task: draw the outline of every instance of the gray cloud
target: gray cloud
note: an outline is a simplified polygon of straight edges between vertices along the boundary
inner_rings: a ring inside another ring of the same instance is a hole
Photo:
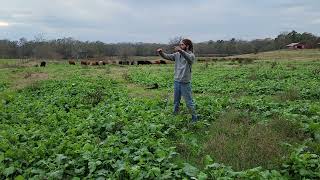
[[[281,32],[293,30],[310,32],[319,35],[320,27],[320,1],[316,0],[307,0],[303,1],[293,0],[271,0],[267,2],[252,0],[225,0],[223,1],[211,0],[170,1],[166,0],[160,1],[108,0],[54,0],[50,1],[32,0],[27,1],[17,0],[10,0],[12,1],[2,2],[0,9],[0,22],[6,22],[10,25],[8,27],[0,26],[0,39],[17,39],[21,37],[25,37],[31,39],[36,35],[40,33],[47,39],[66,37],[73,37],[80,40],[87,40],[94,41],[98,40],[106,42],[168,42],[169,39],[178,36],[182,36],[191,38],[197,42],[209,40],[226,39],[230,39],[234,37],[240,39],[249,39],[269,37],[273,37]]]

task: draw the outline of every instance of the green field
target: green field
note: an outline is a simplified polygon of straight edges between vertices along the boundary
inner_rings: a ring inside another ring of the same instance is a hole
[[[197,111],[201,119],[193,125],[183,100],[182,112],[177,116],[172,116],[173,100],[173,65],[117,66],[119,65],[91,66],[70,65],[65,61],[49,61],[46,67],[33,67],[39,62],[16,60],[0,60],[0,179],[144,179],[299,179],[318,179],[320,175],[320,58],[316,52],[303,51],[299,58],[288,51],[283,51],[280,59],[277,52],[260,54],[258,60],[245,64],[229,61],[198,63],[194,65],[192,87]],[[146,89],[154,83],[159,83],[159,89]]]
[[[263,52],[255,54],[248,54],[236,56],[233,57],[241,57],[246,58],[244,57],[250,58],[254,58],[262,60],[306,60],[320,60],[320,49],[314,49],[292,50],[288,49],[286,50],[282,50],[266,52]]]

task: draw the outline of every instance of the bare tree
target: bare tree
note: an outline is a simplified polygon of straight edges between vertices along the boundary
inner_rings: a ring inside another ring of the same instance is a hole
[[[117,55],[120,57],[124,64],[129,64],[133,61],[130,57],[134,55],[135,53],[135,48],[130,44],[121,44],[119,47]]]
[[[173,51],[174,47],[179,45],[180,41],[184,39],[183,38],[182,36],[177,36],[169,40],[169,44],[168,46],[169,50],[168,48],[169,53],[171,51]]]

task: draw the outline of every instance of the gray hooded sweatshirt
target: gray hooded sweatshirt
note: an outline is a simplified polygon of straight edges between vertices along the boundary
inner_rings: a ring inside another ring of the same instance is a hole
[[[191,81],[191,73],[192,65],[195,61],[195,55],[191,51],[187,51],[181,50],[181,51],[170,54],[165,53],[162,51],[159,53],[161,57],[168,60],[175,61],[174,80],[178,82],[182,82],[187,83]]]

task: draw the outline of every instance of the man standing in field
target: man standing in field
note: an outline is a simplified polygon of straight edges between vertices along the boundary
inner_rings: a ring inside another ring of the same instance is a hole
[[[198,120],[198,116],[196,115],[194,102],[192,98],[191,81],[191,77],[192,65],[195,61],[195,56],[193,52],[193,45],[191,40],[187,39],[184,39],[180,41],[179,46],[174,47],[175,53],[171,54],[164,53],[162,49],[161,48],[157,49],[157,51],[161,57],[168,60],[175,61],[174,80],[174,110],[173,112],[175,115],[179,113],[179,108],[181,97],[182,96],[184,97],[186,104],[192,115],[192,122],[196,122]]]

